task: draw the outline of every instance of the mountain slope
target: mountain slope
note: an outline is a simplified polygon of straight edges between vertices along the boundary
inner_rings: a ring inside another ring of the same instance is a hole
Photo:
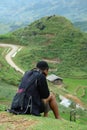
[[[30,67],[31,67],[33,62],[33,57],[35,60],[36,63],[38,61],[36,60],[45,59],[54,60],[54,59],[58,60],[56,64],[50,63],[51,70],[55,68],[57,68],[58,69],[54,72],[63,76],[77,77],[79,78],[83,77],[86,78],[87,76],[87,59],[86,61],[87,53],[87,35],[84,33],[83,33],[76,29],[70,21],[63,17],[52,15],[54,16],[45,17],[34,22],[30,25],[25,27],[25,28],[19,30],[0,38],[3,39],[6,41],[20,44],[24,46],[25,45],[26,46],[27,44],[27,49],[26,49],[21,53],[18,55],[18,63],[26,69],[28,68],[28,64],[30,63]]]
[[[42,17],[47,16],[54,15],[59,15],[64,16],[69,19],[74,23],[75,22],[82,22],[87,21],[87,16],[86,18],[87,12],[87,7],[86,9],[87,1],[85,0],[78,0],[80,1],[72,0],[43,0],[45,1],[37,0],[26,0],[28,1],[20,0],[2,0],[4,1],[0,1],[0,26],[3,25],[3,30],[1,31],[0,32],[2,34],[7,32],[16,30],[17,28],[24,27],[26,25],[27,25],[35,20],[36,20]],[[85,23],[83,26],[85,27]],[[4,27],[5,25],[5,29]]]
[[[83,101],[87,104],[87,59],[87,34],[83,33],[76,29],[70,21],[63,17],[52,15],[54,16],[45,17],[34,22],[32,24],[25,27],[12,33],[7,33],[9,34],[0,36],[0,41],[19,44],[23,46],[23,49],[17,55],[13,60],[24,70],[30,69],[34,67],[35,67],[36,62],[40,60],[45,60],[49,62],[50,68],[49,73],[53,73],[62,76],[64,80],[63,88],[53,84],[49,83],[50,90],[52,90],[56,95],[58,101],[58,94],[62,94],[71,93],[76,95]],[[50,113],[49,118],[46,120],[39,118],[39,124],[37,123],[33,129],[44,130],[44,126],[46,126],[45,129],[49,129],[53,128],[54,130],[58,128],[63,129],[79,129],[85,130],[87,126],[81,124],[86,124],[87,115],[87,111],[86,110],[84,111],[78,110],[76,123],[68,122],[69,121],[64,121],[64,128],[63,125],[63,121],[57,122],[54,119],[52,119],[52,121],[54,120],[54,123],[49,125],[50,121],[51,122],[51,117],[53,118],[53,115]],[[17,72],[4,62],[4,52],[6,55],[7,51],[8,50],[2,50],[4,49],[0,48],[1,55],[0,60],[0,67],[1,71],[0,76],[0,80],[7,81],[12,84],[18,86],[18,82],[20,82],[19,78],[20,76]],[[4,124],[8,124],[3,126],[3,122],[0,122],[1,124],[1,129],[8,129],[5,127],[9,126],[9,128],[17,128],[18,118],[20,121],[24,121],[20,117],[15,116],[15,119],[9,117],[9,119],[7,123],[8,115],[7,113],[3,114],[3,112],[0,114],[1,120],[4,114]],[[59,105],[59,109],[62,117],[65,119],[69,120],[70,113],[70,109],[64,109],[66,108]],[[2,90],[0,92],[3,96],[3,93],[7,96],[4,96],[6,99],[9,98],[11,99],[13,94],[11,95],[7,86],[6,84],[6,90],[8,91],[4,92],[3,89],[4,85],[0,85]],[[24,122],[26,125],[27,120],[27,116],[25,117],[23,116],[25,122]],[[34,118],[29,116],[28,115],[28,119],[32,120]],[[1,110],[3,108],[2,104],[1,106]],[[12,91],[14,90],[10,90],[10,92]],[[1,102],[3,101],[1,98]],[[16,120],[16,124],[15,126],[15,122]],[[13,117],[12,114],[11,117]],[[20,128],[19,124],[18,125]],[[54,125],[55,122],[55,126]]]
[[[44,120],[44,117],[36,117],[29,115],[11,115],[5,112],[1,112],[0,115],[0,128],[3,130],[5,130],[9,128],[10,129],[14,129],[18,130],[20,129],[35,130],[58,130],[56,129],[63,130],[71,130],[69,129],[76,130],[85,130],[87,129],[87,125],[78,124],[76,123],[64,120],[57,120],[50,118],[45,118]]]

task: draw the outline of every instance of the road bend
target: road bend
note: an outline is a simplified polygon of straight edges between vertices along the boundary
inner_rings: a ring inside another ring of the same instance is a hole
[[[9,48],[10,48],[8,53],[6,54],[5,58],[8,64],[12,67],[17,71],[23,74],[24,74],[24,71],[17,66],[13,61],[12,58],[16,56],[15,55],[23,48],[17,45],[14,45],[10,44],[0,43],[0,47]]]

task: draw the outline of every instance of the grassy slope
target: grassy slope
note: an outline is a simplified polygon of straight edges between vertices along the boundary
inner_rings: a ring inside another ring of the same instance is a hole
[[[53,17],[47,17],[37,21],[33,23],[29,26],[23,29],[13,32],[15,33],[5,35],[0,37],[1,41],[3,41],[13,43],[17,43],[22,45],[25,46],[23,50],[19,52],[17,56],[14,60],[25,70],[30,69],[35,66],[35,64],[38,60],[45,59],[53,60],[55,59],[60,61],[60,65],[59,63],[50,63],[49,61],[50,69],[51,67],[50,73],[54,73],[60,75],[64,77],[64,82],[65,86],[70,93],[76,92],[76,90],[80,85],[84,87],[84,86],[87,87],[87,81],[86,83],[87,73],[87,67],[86,62],[87,64],[86,56],[87,46],[87,42],[86,34],[82,33],[74,28],[72,24],[67,20],[65,18],[61,17],[51,16]],[[0,63],[1,68],[0,79],[8,82],[17,85],[21,76],[16,73],[13,69],[9,67],[3,59],[1,56]],[[44,119],[42,119],[43,125],[42,123],[35,126],[34,130],[44,130],[44,125],[46,125],[48,130],[51,127],[54,129],[58,129],[58,125],[62,130],[62,126],[61,123],[57,124],[56,121],[52,121],[56,124],[54,128],[53,127],[54,125],[55,124],[51,124],[49,127],[48,125],[51,120],[44,122]],[[81,126],[81,129],[78,124],[71,126],[72,122],[68,125],[68,123],[62,122],[66,125],[63,125],[63,130],[66,129],[70,129],[70,127],[73,127],[73,129],[77,129],[85,130],[87,126]],[[59,107],[61,114],[65,119],[69,118],[69,110],[65,110],[68,112],[68,116],[62,112],[66,109]],[[82,93],[80,90],[84,91],[83,87],[82,89],[79,89],[79,93],[76,93],[81,99]],[[82,99],[85,103],[86,101],[86,97],[86,93]],[[1,85],[1,91],[2,95],[3,95],[2,91],[5,85]],[[5,93],[7,96],[10,95],[8,90],[7,89],[7,94]],[[82,78],[82,84],[79,79],[80,78]],[[0,50],[1,54],[3,51],[1,48]],[[78,121],[77,123],[83,122],[81,121],[83,120]],[[53,70],[57,67],[57,71]],[[59,91],[55,89],[54,92],[55,92]],[[66,77],[72,77],[70,78],[65,78]],[[3,128],[5,126],[0,126]],[[13,93],[13,89],[11,92]],[[8,71],[8,73],[5,72]],[[87,90],[87,88],[84,89]],[[85,115],[84,112],[83,115]],[[11,96],[10,99],[12,98]]]
[[[8,48],[2,49],[4,48],[0,48],[0,55],[1,53],[0,60],[0,82],[3,81],[4,81],[11,84],[16,85],[18,85],[20,80],[21,74],[16,72],[11,66],[10,68],[10,64],[9,66],[5,60],[5,56],[7,52],[8,54]]]
[[[55,59],[61,62],[59,63],[61,64],[56,63],[56,64],[49,63],[51,69],[57,68],[57,69],[56,73],[54,70],[53,72],[62,76],[63,77],[74,77],[79,78],[84,77],[82,78],[87,78],[87,59],[86,61],[87,53],[87,35],[86,33],[82,33],[81,31],[76,29],[72,24],[72,23],[63,17],[53,16],[49,16],[51,17],[46,17],[36,21],[30,25],[22,29],[16,31],[10,34],[10,33],[4,36],[1,36],[0,38],[2,42],[4,38],[5,43],[6,42],[11,42],[23,45],[23,46],[27,46],[19,55],[18,53],[18,58],[17,63],[21,65],[25,70],[29,68],[34,67],[34,65],[38,60],[45,59],[51,59],[49,60]]]
[[[12,100],[11,99],[13,98],[13,96],[15,93],[17,89],[17,87],[12,85],[6,84],[8,83],[0,82],[0,101],[3,101],[1,100],[6,101],[8,102]]]
[[[38,117],[30,116],[24,116],[26,115],[20,116],[10,115],[7,113],[0,113],[0,117],[3,117],[4,121],[2,120],[0,120],[1,123],[0,128],[0,129],[5,130],[9,128],[9,129],[16,130],[14,129],[19,130],[19,129],[23,130],[21,129],[25,130],[23,129],[30,130],[59,130],[57,129],[62,130],[78,130],[76,129],[81,130],[86,130],[87,128],[87,126],[85,125],[81,125],[77,123],[77,124],[73,122],[65,121],[66,120],[61,121],[53,119],[50,117],[51,118],[46,118],[44,119],[43,117],[39,117],[38,119]],[[6,121],[8,118],[8,122]]]
[[[47,59],[52,60],[50,61],[54,60],[59,61],[55,63],[49,62],[50,68],[51,68],[49,73],[54,73],[65,78],[64,83],[68,91],[73,94],[74,93],[79,97],[85,102],[87,101],[86,98],[86,96],[83,96],[87,89],[87,81],[86,83],[87,75],[87,34],[85,33],[80,32],[80,30],[77,30],[72,24],[72,23],[63,17],[53,16],[49,16],[51,17],[46,17],[36,21],[30,25],[22,29],[16,31],[12,33],[2,37],[2,39],[6,40],[6,41],[20,44],[24,46],[25,46],[17,55],[15,59],[14,59],[16,63],[20,66],[25,70],[33,68],[38,60]],[[79,91],[77,91],[78,89],[79,87]],[[56,67],[56,71],[55,69]]]
[[[0,115],[0,129],[5,130],[9,128],[10,129],[15,129],[17,130],[22,129],[26,129],[24,128],[31,130],[47,130],[45,129],[50,130],[50,129],[53,130],[58,130],[56,129],[62,130],[66,130],[70,129],[75,130],[75,129],[82,130],[86,130],[87,128],[87,126],[83,124],[86,124],[86,116],[85,114],[87,113],[84,113],[80,110],[81,115],[77,113],[77,118],[76,122],[71,122],[69,121],[70,109],[65,108],[59,105],[59,110],[61,117],[65,119],[66,120],[60,120],[62,121],[55,120],[52,112],[49,113],[49,117],[44,119],[43,117],[39,117],[29,116],[28,115],[24,116],[25,115],[21,116],[16,116],[3,111],[6,107],[7,109],[12,99],[14,94],[17,89],[16,87],[9,85],[10,86],[6,85],[8,84],[2,83],[0,85],[0,89],[1,91],[3,87],[4,89],[4,94],[0,91],[0,95],[2,95],[0,99],[0,112],[1,110]],[[53,92],[57,91],[57,88],[55,88],[55,90],[52,88],[50,89],[55,91]],[[2,103],[2,98],[3,96],[5,100],[4,99]],[[78,117],[79,115],[79,119]],[[82,117],[82,121],[81,119]]]

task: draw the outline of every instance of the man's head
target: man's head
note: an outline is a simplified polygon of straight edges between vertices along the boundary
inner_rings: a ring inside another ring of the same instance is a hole
[[[41,71],[45,73],[46,76],[48,73],[49,67],[47,62],[45,61],[39,61],[36,66],[37,68],[41,70]]]

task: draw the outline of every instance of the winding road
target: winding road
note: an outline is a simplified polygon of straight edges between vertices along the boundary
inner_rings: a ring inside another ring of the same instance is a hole
[[[10,44],[0,43],[0,47],[8,48],[8,52],[9,51],[5,57],[6,60],[8,64],[12,67],[17,71],[18,71],[23,74],[24,74],[24,71],[19,68],[13,61],[12,58],[16,56],[15,55],[23,48],[17,45],[14,45]]]
[[[23,48],[21,46],[15,45],[10,44],[0,43],[0,47],[8,48],[7,53],[5,56],[5,58],[8,64],[12,67],[17,71],[23,74],[24,74],[24,71],[19,68],[13,61],[12,58],[16,56],[15,55]],[[65,97],[69,98],[67,99],[72,99],[82,107],[84,106],[82,102],[76,97],[71,95],[65,95]]]

